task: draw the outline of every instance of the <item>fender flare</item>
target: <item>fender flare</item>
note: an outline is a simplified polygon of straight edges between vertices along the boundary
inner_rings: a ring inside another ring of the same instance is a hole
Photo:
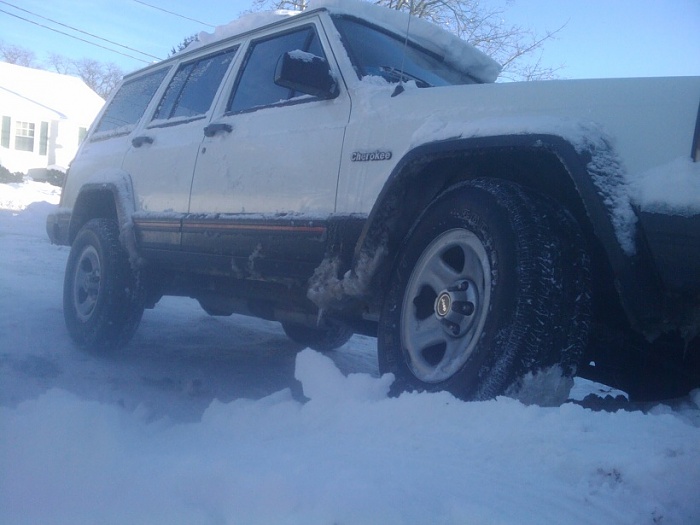
[[[114,207],[113,211],[118,224],[121,244],[127,252],[132,265],[139,265],[142,261],[137,249],[133,218],[136,208],[134,197],[133,183],[129,174],[120,170],[108,170],[95,175],[82,185],[75,202],[71,216],[68,234],[68,239],[71,244],[80,229],[89,220],[97,216],[112,216],[112,210],[94,210],[94,202],[98,199],[102,199],[102,204],[106,195]]]
[[[546,152],[555,156],[568,176],[583,211],[575,218],[599,241],[612,272],[618,297],[629,321],[635,329],[652,339],[657,336],[664,317],[663,313],[664,295],[656,269],[651,264],[637,230],[637,217],[627,197],[624,168],[608,139],[600,135],[589,138],[582,134],[575,142],[556,134],[535,133],[447,139],[419,145],[403,156],[389,175],[369,215],[355,247],[352,269],[344,278],[361,276],[362,288],[367,294],[381,269],[394,266],[389,254],[399,246],[405,234],[391,237],[392,217],[398,207],[403,206],[402,190],[418,178],[426,167],[436,159],[489,152],[507,152],[527,150]]]

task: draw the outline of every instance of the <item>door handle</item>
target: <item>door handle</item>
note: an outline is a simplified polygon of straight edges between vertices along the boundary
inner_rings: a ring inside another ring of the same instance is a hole
[[[154,141],[153,137],[147,136],[139,136],[132,139],[132,145],[137,148],[141,147],[144,144],[152,144]]]
[[[214,137],[217,133],[222,132],[228,133],[232,132],[233,128],[230,124],[224,123],[215,123],[207,125],[204,129],[204,133],[206,137]]]

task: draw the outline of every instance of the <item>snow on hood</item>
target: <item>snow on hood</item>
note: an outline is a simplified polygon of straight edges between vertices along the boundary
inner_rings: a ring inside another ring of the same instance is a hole
[[[700,214],[700,163],[694,162],[688,157],[680,157],[662,166],[656,167],[643,173],[631,183],[631,196],[633,200],[643,211],[688,217]]]
[[[375,5],[369,2],[353,0],[312,0],[307,11],[318,9],[325,9],[334,14],[353,16],[370,22],[380,27],[401,35],[409,31],[411,40],[443,57],[447,63],[483,82],[494,82],[501,71],[501,65],[462,39],[432,23],[416,17],[409,17],[408,13]],[[278,10],[279,11],[246,14],[228,24],[216,27],[213,33],[199,32],[198,39],[187,47],[188,51],[271,24],[301,13],[300,11]]]

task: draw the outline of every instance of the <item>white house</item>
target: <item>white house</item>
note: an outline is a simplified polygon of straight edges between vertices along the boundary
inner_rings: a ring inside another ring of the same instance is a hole
[[[93,120],[104,104],[104,100],[80,79],[76,77],[0,62],[0,164],[11,171],[27,173],[29,169],[53,167],[64,169],[68,167]]]

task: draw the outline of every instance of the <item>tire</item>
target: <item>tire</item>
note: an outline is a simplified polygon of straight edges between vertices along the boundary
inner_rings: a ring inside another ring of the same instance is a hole
[[[318,328],[292,323],[283,322],[282,325],[286,335],[293,341],[303,346],[322,352],[326,352],[334,350],[345,344],[354,333],[343,325],[337,324],[328,324]]]
[[[120,244],[117,223],[110,219],[99,218],[88,221],[78,233],[72,245],[65,272],[63,299],[65,323],[72,338],[80,348],[97,351],[107,351],[121,347],[131,339],[143,315],[145,296],[139,274],[132,270],[126,253]]]
[[[579,228],[573,218],[558,204],[530,193],[518,185],[501,180],[477,179],[451,188],[436,198],[421,215],[405,239],[389,283],[380,318],[378,333],[379,372],[395,374],[394,392],[446,390],[465,400],[489,399],[506,393],[530,402],[553,404],[566,400],[578,362],[586,346],[590,325],[591,305],[589,260]],[[529,374],[548,380],[533,392],[525,380]]]

